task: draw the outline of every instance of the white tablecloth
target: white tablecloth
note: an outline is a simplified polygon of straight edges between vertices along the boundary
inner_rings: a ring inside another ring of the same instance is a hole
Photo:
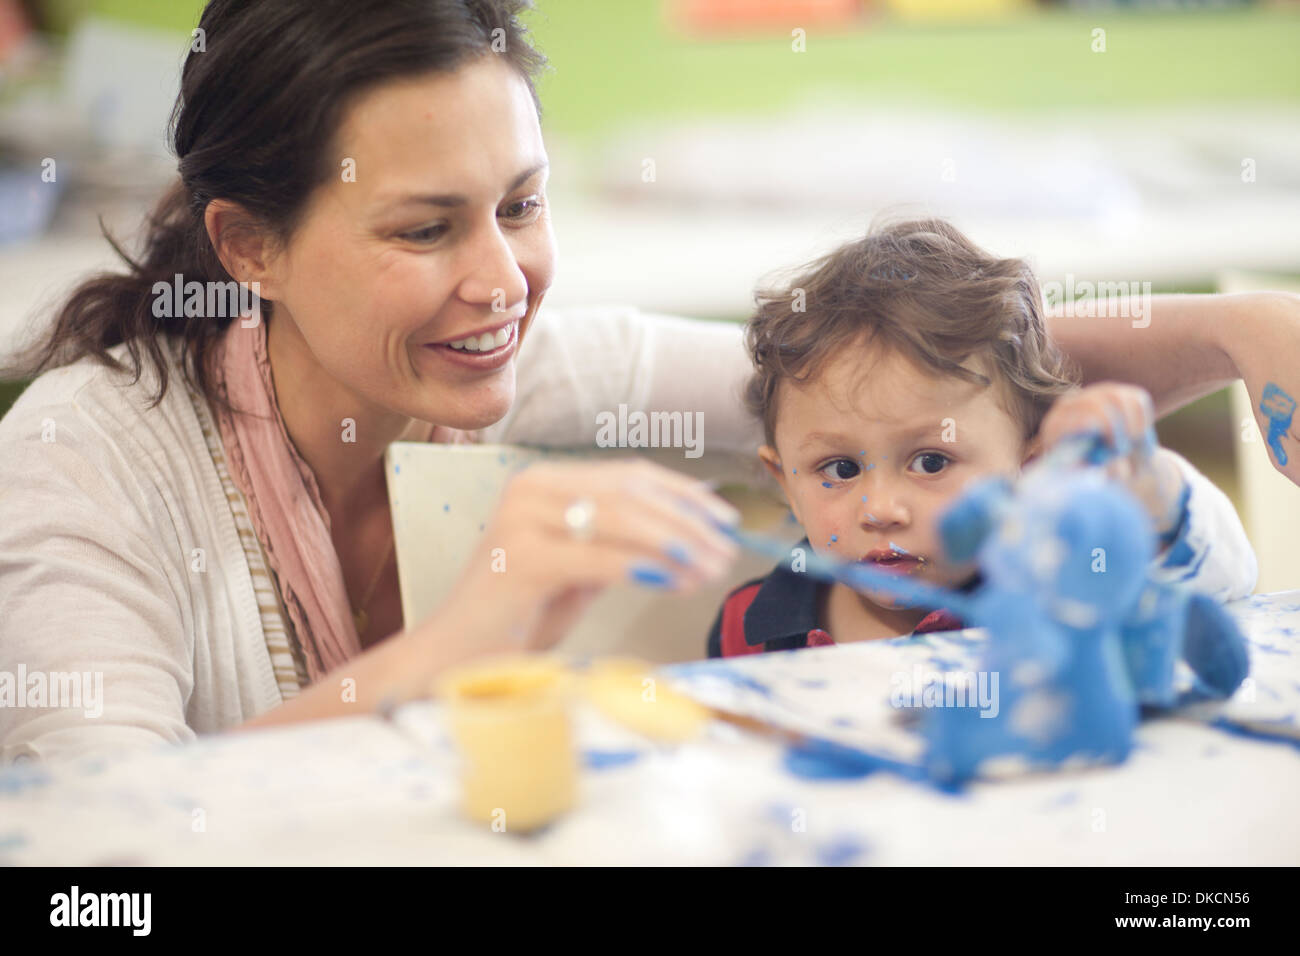
[[[584,708],[575,715],[585,760],[579,808],[538,834],[495,833],[460,818],[456,761],[438,703],[411,704],[398,714],[404,733],[370,716],[209,738],[187,747],[165,746],[110,760],[95,757],[55,767],[21,766],[0,772],[0,864],[716,864],[1300,864],[1300,741],[1286,739],[1300,727],[1300,590],[1245,599],[1230,606],[1250,640],[1251,678],[1231,702],[1195,719],[1144,720],[1132,755],[1123,765],[978,783],[954,796],[886,771],[855,780],[817,781],[790,773],[780,741],[716,722],[702,739],[673,748],[651,744]],[[959,667],[980,636],[964,632],[677,666],[664,674],[691,692],[713,699],[733,688],[761,685],[763,693],[738,694],[730,703],[794,728],[907,756],[908,732],[888,717],[883,670]],[[1271,738],[1254,734],[1241,725],[1276,728]]]

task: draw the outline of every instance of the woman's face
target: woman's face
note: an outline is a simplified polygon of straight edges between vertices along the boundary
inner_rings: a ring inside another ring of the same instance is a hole
[[[288,317],[317,364],[330,378],[368,404],[400,415],[462,429],[482,428],[502,418],[513,402],[519,324],[552,282],[556,253],[545,193],[547,161],[534,104],[524,81],[505,60],[489,53],[453,72],[391,82],[364,95],[348,109],[335,139],[335,178],[315,190],[301,225],[275,260],[271,283],[263,283],[263,293],[275,303],[274,323]]]

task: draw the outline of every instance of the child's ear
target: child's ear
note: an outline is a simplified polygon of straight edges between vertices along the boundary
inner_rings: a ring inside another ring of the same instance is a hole
[[[794,500],[787,485],[787,476],[784,471],[779,455],[774,447],[767,445],[761,445],[758,450],[758,456],[768,471],[775,479],[780,487],[788,505],[797,520],[801,520],[796,508]]]
[[[765,444],[759,447],[758,456],[766,468],[785,491],[785,476],[777,450],[770,446]]]

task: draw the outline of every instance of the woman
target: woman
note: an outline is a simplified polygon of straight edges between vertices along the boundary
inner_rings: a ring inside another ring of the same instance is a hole
[[[485,653],[552,647],[596,591],[625,579],[685,592],[726,572],[736,553],[714,522],[735,520],[734,510],[694,481],[646,464],[537,465],[515,476],[450,598],[425,621],[402,622],[381,454],[392,440],[592,443],[595,413],[629,400],[643,407],[704,411],[713,448],[753,450],[759,431],[742,413],[736,389],[748,369],[738,327],[616,314],[538,315],[557,257],[545,200],[547,164],[531,77],[542,62],[517,23],[518,2],[399,0],[357,6],[344,0],[211,0],[200,19],[206,49],[188,55],[172,131],[181,179],[156,210],[142,259],[127,276],[95,277],[74,293],[26,369],[42,372],[0,425],[5,457],[0,469],[0,671],[102,673],[102,714],[39,706],[0,708],[0,758],[53,757],[358,712],[422,693],[439,670]],[[1089,380],[1112,376],[1146,385],[1165,411],[1238,376],[1213,330],[1221,320],[1295,322],[1296,304],[1287,298],[1158,300],[1155,319],[1131,345],[1105,323],[1054,328]],[[261,295],[246,318],[171,292],[193,281],[208,291],[233,279]],[[493,573],[491,549],[505,549],[509,573]]]

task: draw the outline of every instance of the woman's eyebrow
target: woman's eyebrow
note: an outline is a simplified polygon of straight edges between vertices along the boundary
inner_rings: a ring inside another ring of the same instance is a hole
[[[384,204],[386,208],[409,204],[417,204],[430,205],[448,208],[462,206],[468,203],[468,198],[462,194],[431,194],[409,193],[394,198]],[[543,160],[518,174],[505,191],[513,191],[541,171],[547,168],[549,164]]]

